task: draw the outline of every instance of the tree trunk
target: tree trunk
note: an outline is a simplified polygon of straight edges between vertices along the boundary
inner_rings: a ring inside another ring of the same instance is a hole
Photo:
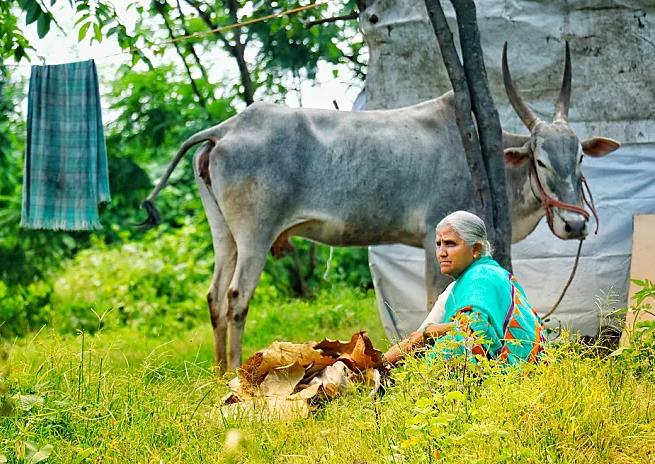
[[[194,8],[200,17],[210,29],[214,30],[214,34],[225,46],[229,52],[237,62],[241,81],[243,88],[241,95],[247,106],[254,102],[254,86],[251,74],[248,68],[245,58],[245,45],[242,41],[240,30],[237,28],[234,32],[234,45],[232,45],[222,32],[217,30],[217,25],[212,21],[211,16],[208,12],[202,9],[203,3],[193,0],[185,0],[188,4]],[[227,5],[233,23],[238,22],[238,4],[233,0],[228,0]]]
[[[472,177],[476,207],[486,224],[490,241],[496,245],[496,258],[502,266],[511,271],[511,215],[506,187],[506,171],[503,157],[502,134],[498,113],[492,98],[485,68],[477,23],[474,0],[451,0],[456,12],[463,66],[459,59],[446,18],[441,7],[440,0],[426,0],[427,10],[440,46],[444,60],[455,94],[457,121]],[[473,121],[472,114],[474,114],[477,127]]]
[[[242,40],[241,29],[237,27],[234,31],[234,35],[235,45],[230,47],[231,52],[237,63],[243,88],[242,96],[247,105],[251,105],[254,101],[254,86],[252,81],[251,74],[248,68],[245,58],[245,45]],[[235,0],[227,0],[227,4],[230,14],[230,16],[234,24],[238,23],[238,6]]]
[[[492,98],[483,57],[479,30],[477,24],[475,4],[473,0],[451,0],[456,12],[463,62],[477,125],[482,156],[488,178],[492,211],[492,216],[487,224],[490,237],[496,248],[495,255],[496,259],[502,266],[511,271],[511,239],[512,235],[511,214],[507,191],[506,169],[503,157],[502,130],[497,109]]]
[[[370,110],[402,107],[434,98],[450,90],[450,81],[428,12],[426,0],[369,0],[357,2],[361,5],[360,25],[369,48],[369,61],[366,80],[365,91],[355,104],[357,108]],[[460,109],[459,114],[466,114],[457,121],[459,129],[464,129],[462,139],[467,152],[467,160],[471,169],[475,208],[488,227],[489,238],[496,249],[495,256],[504,267],[510,269],[511,213],[506,191],[506,177],[502,149],[502,134],[498,116],[489,92],[473,1],[452,0],[459,22],[460,43],[465,50],[463,56],[463,74],[471,77],[457,78],[456,98],[458,106],[467,104],[461,100],[468,94],[470,98],[469,109]],[[452,56],[457,57],[449,28],[446,32],[453,52]],[[471,114],[475,115],[476,129],[471,129]],[[452,10],[446,12],[454,26]],[[477,146],[475,153],[471,155],[470,146]],[[457,58],[460,72],[462,66]]]
[[[457,122],[472,178],[474,197],[477,212],[483,219],[487,225],[493,225],[493,212],[487,172],[482,153],[479,139],[472,113],[471,93],[469,88],[467,76],[460,62],[445,15],[438,0],[428,0],[426,3],[429,16],[442,53],[443,59],[454,91]]]

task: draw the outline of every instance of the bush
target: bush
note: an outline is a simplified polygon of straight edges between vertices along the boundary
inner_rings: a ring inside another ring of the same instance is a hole
[[[281,258],[275,258],[269,254],[264,272],[266,279],[284,295],[306,297],[322,287],[336,283],[345,285],[363,290],[373,288],[372,282],[368,265],[368,256],[366,247],[331,247],[313,242],[309,240],[294,237],[291,241],[294,249]]]
[[[94,331],[102,327],[129,326],[142,327],[150,334],[173,333],[194,325],[199,316],[206,320],[205,294],[212,270],[212,252],[196,244],[207,242],[198,238],[198,229],[192,224],[177,230],[175,234],[149,235],[149,240],[139,243],[127,243],[111,248],[101,242],[96,242],[93,248],[80,252],[55,281],[52,301],[54,324],[58,330],[68,332],[78,330]]]
[[[45,294],[42,308],[49,308],[42,318],[51,317],[53,325],[58,331],[71,333],[82,329],[88,332],[121,326],[139,327],[149,335],[173,334],[208,320],[206,296],[213,270],[213,253],[209,232],[204,224],[197,225],[190,221],[179,229],[164,228],[150,232],[139,242],[122,242],[120,238],[117,245],[108,245],[96,238],[91,248],[82,251],[64,267],[63,272],[54,279],[52,294]],[[252,305],[262,307],[276,307],[282,305],[294,294],[286,263],[270,258],[256,290]],[[348,268],[357,269],[348,259],[333,259],[330,281],[317,276],[324,268],[316,266],[311,280],[313,293],[320,287],[338,287],[360,281],[356,270],[349,274]],[[354,250],[338,250],[341,255],[347,256]],[[334,316],[344,317],[342,312]],[[309,242],[302,241],[303,247]]]
[[[629,345],[618,349],[612,354],[622,358],[631,368],[637,375],[646,377],[651,380],[655,380],[655,319],[638,321],[632,327],[628,327],[629,339]],[[629,310],[634,312],[635,320],[638,320],[640,313],[644,312],[653,314],[653,302],[655,302],[655,283],[648,280],[634,280],[633,282],[642,288],[634,295],[635,303]],[[628,308],[623,308],[617,312],[624,314],[628,313]]]
[[[48,281],[36,281],[26,285],[11,283],[0,280],[0,338],[19,336],[46,324],[52,314],[49,302],[52,292],[52,287]]]

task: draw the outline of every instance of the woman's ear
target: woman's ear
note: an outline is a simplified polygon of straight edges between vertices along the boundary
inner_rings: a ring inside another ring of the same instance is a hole
[[[482,244],[478,242],[473,245],[473,256],[475,259],[479,258],[482,254]]]

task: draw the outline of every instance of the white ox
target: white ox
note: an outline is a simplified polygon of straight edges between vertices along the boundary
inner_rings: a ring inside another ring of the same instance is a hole
[[[438,98],[409,107],[392,110],[356,112],[290,108],[266,103],[255,103],[236,116],[216,126],[197,133],[184,142],[161,180],[143,204],[149,214],[146,225],[156,225],[160,220],[153,201],[184,154],[195,144],[207,142],[194,156],[194,171],[211,232],[215,254],[215,270],[207,297],[214,334],[216,362],[222,369],[240,366],[242,336],[249,305],[271,247],[285,242],[291,236],[300,236],[334,246],[357,246],[398,243],[424,248],[426,256],[426,283],[429,307],[437,299],[439,274],[435,264],[435,225],[452,210],[474,208],[470,175],[456,122],[453,96],[450,92]],[[508,178],[508,192],[512,209],[512,242],[522,239],[534,229],[544,213],[539,192],[550,199],[551,230],[562,239],[584,238],[589,215],[583,210],[581,155],[604,156],[620,146],[613,140],[598,137],[581,142],[566,122],[570,97],[570,58],[567,45],[563,84],[552,123],[538,119],[515,91],[503,51],[503,71],[506,91],[514,109],[531,133],[528,137],[503,132]]]

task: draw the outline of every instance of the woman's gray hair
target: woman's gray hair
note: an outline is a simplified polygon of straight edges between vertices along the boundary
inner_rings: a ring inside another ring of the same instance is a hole
[[[459,210],[448,215],[440,221],[436,227],[437,234],[441,228],[448,226],[452,227],[463,240],[471,247],[476,243],[480,243],[482,247],[481,256],[491,256],[492,252],[492,248],[490,243],[487,238],[486,226],[483,220],[476,215],[467,211]]]

